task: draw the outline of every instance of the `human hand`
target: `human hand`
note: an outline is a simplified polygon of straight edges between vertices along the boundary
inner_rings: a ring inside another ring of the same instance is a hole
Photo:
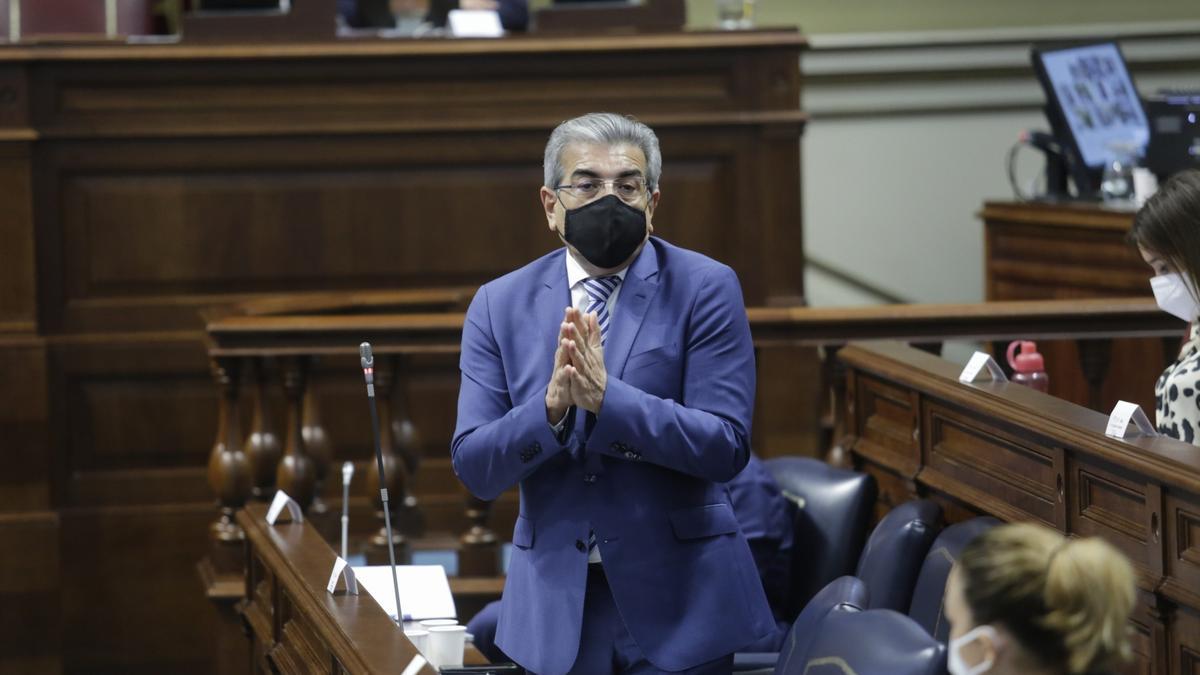
[[[560,421],[573,403],[570,385],[569,363],[565,331],[568,324],[566,318],[571,309],[564,313],[564,321],[560,326],[558,345],[554,357],[554,365],[546,396],[547,419],[549,424],[554,425]]]
[[[607,376],[597,315],[593,313],[583,314],[573,308],[567,311],[567,321],[563,329],[566,340],[567,355],[569,363],[566,367],[569,373],[571,395],[575,405],[595,414],[599,412],[606,390]]]

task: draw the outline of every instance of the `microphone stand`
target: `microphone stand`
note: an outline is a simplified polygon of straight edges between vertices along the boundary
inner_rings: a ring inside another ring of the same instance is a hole
[[[349,490],[350,484],[354,471],[354,467],[351,462],[345,461],[342,468],[343,486],[343,504],[341,520],[341,552],[343,560],[348,560],[348,532],[349,510]]]
[[[363,342],[360,346],[360,360],[366,382],[375,451],[380,484],[380,493],[385,519],[385,527],[388,537],[387,547],[392,575],[397,623],[403,626],[404,615],[401,608],[399,589],[394,550],[387,485],[381,448],[379,419],[376,407],[375,393],[373,381],[373,357],[371,343]]]

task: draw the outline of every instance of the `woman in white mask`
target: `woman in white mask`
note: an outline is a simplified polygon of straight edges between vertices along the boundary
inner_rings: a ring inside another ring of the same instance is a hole
[[[1200,311],[1197,277],[1200,272],[1200,171],[1188,170],[1173,177],[1137,212],[1129,238],[1155,273],[1150,283],[1159,308],[1191,324],[1188,338],[1174,363],[1167,367],[1156,382],[1156,422],[1160,433],[1190,443],[1200,444],[1200,338],[1197,321]]]
[[[1129,562],[1113,547],[1099,538],[1070,540],[1042,526],[1022,523],[995,527],[971,542],[963,551],[949,576],[943,608],[951,626],[948,654],[950,675],[1098,675],[1116,672],[1130,655],[1128,618],[1135,601],[1134,574]]]

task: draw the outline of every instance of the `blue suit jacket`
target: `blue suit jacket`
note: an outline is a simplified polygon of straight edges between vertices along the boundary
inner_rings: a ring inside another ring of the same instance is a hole
[[[611,592],[628,630],[653,665],[668,670],[682,670],[731,653],[775,628],[752,555],[739,528],[724,485],[747,463],[755,384],[754,356],[739,282],[730,267],[651,237],[625,276],[606,342],[607,389],[599,415],[583,413],[565,444],[559,444],[546,420],[545,397],[563,310],[570,302],[563,248],[480,288],[468,311],[463,333],[458,419],[452,449],[454,470],[467,487],[481,498],[492,499],[519,482],[520,507],[497,635],[498,646],[526,668],[548,675],[569,671],[578,650],[587,568],[588,530],[595,530]]]

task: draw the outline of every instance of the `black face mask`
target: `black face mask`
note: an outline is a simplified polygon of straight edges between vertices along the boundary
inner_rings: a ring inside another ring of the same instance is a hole
[[[615,195],[610,194],[578,208],[566,211],[564,240],[577,250],[590,263],[600,269],[610,269],[618,266],[630,258],[645,238],[647,226],[646,212],[628,205]]]

